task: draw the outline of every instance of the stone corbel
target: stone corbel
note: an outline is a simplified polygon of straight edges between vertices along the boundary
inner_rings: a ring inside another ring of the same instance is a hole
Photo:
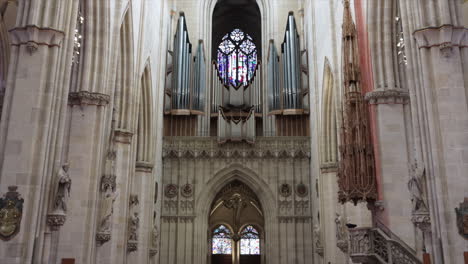
[[[430,231],[431,229],[431,221],[430,217],[429,212],[423,212],[413,212],[411,220],[415,226],[422,230],[424,232]]]
[[[429,27],[417,30],[413,34],[417,42],[419,49],[423,49],[424,48],[429,49],[433,47],[438,47],[440,51],[442,56],[449,58],[453,53],[453,48],[456,47],[464,48],[468,47],[468,28],[451,25],[443,25],[439,27]]]
[[[400,89],[389,89],[387,90],[377,90],[370,92],[368,92],[365,96],[365,100],[369,102],[371,104],[407,104],[409,101],[409,94],[407,91]]]
[[[110,101],[110,96],[105,94],[89,92],[87,91],[81,91],[77,92],[73,92],[69,94],[69,105],[73,106],[76,105],[82,106],[85,105],[90,105],[103,106],[107,105]]]
[[[60,46],[65,35],[63,31],[45,27],[46,28],[39,27],[35,25],[29,25],[22,27],[17,27],[9,30],[10,33],[12,46],[17,46],[26,45],[28,51],[31,55],[37,51],[39,46],[56,47],[60,47]]]
[[[61,226],[63,226],[66,221],[66,214],[62,212],[55,212],[47,215],[47,223],[53,231],[57,231],[59,230]]]

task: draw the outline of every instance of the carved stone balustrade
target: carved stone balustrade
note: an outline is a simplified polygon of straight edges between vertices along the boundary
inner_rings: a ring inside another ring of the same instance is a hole
[[[354,263],[374,264],[422,264],[421,260],[416,257],[415,253],[410,250],[409,247],[399,240],[392,239],[380,229],[376,228],[358,228],[349,230],[350,242],[349,253],[351,258]]]

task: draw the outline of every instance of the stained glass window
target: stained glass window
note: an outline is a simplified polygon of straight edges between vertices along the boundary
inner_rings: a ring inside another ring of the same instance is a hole
[[[243,255],[260,255],[260,239],[258,231],[252,226],[250,225],[245,228],[244,229],[241,234],[240,247],[241,251],[240,254]]]
[[[221,225],[217,228],[216,228],[213,234],[212,241],[212,254],[216,255],[217,254],[232,254],[232,244],[231,233],[229,229],[225,226]]]
[[[247,86],[254,76],[257,66],[257,50],[252,38],[250,36],[239,29],[235,29],[230,33],[225,35],[222,39],[221,43],[219,44],[217,56],[217,64],[219,76],[226,86],[231,85],[238,87],[242,85]]]

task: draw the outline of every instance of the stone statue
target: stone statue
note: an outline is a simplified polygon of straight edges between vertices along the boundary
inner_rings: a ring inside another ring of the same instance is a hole
[[[420,168],[418,167],[416,161],[411,167],[411,171],[412,171],[409,182],[408,183],[408,188],[411,194],[411,197],[412,207],[413,212],[427,211],[427,207],[423,197],[423,180],[425,176],[425,168]]]
[[[315,244],[316,248],[322,248],[322,246],[320,234],[320,228],[316,223],[314,226],[314,230]]]
[[[130,217],[129,234],[129,240],[132,241],[137,241],[138,239],[137,233],[139,226],[139,219],[138,212],[134,212],[133,216]]]
[[[70,195],[71,185],[72,182],[70,177],[68,173],[69,165],[67,164],[63,164],[61,169],[59,170],[58,175],[58,186],[56,195],[55,199],[54,208],[55,211],[60,211],[67,212],[67,200]]]
[[[118,195],[117,193],[111,192],[106,192],[103,199],[101,203],[101,216],[100,221],[99,232],[110,232],[111,230],[111,223],[113,212],[113,205]]]
[[[341,215],[337,213],[336,214],[335,220],[336,230],[336,237],[338,241],[342,240],[346,240],[346,231],[345,224]]]

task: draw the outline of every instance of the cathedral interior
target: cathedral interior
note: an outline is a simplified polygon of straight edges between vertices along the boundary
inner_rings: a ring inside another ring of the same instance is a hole
[[[0,0],[0,264],[436,264],[468,264],[468,0]]]

